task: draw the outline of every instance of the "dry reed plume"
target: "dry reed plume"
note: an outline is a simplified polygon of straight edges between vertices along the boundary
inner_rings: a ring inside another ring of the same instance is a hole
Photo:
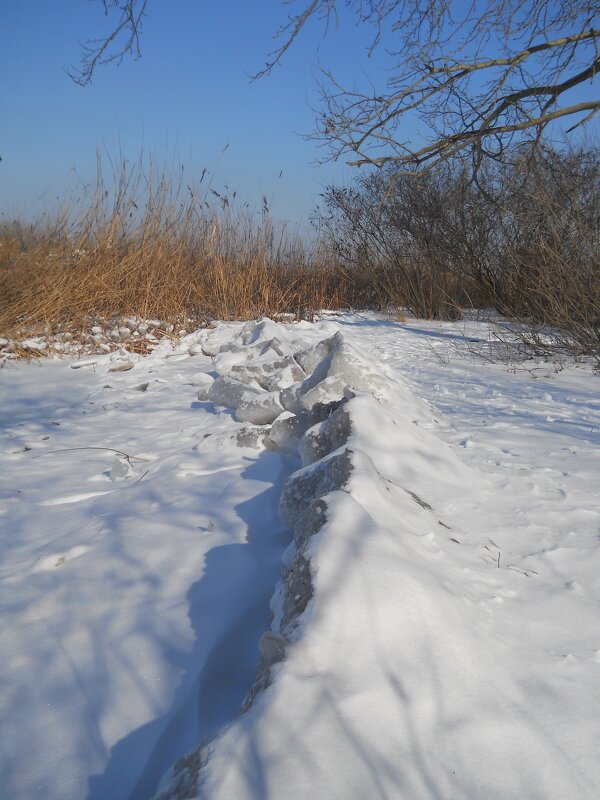
[[[174,181],[171,171],[144,167],[141,160],[133,168],[121,161],[107,189],[100,164],[95,187],[51,219],[25,226],[16,222],[0,229],[0,334],[8,338],[68,330],[74,333],[87,329],[92,319],[115,319],[127,316],[196,324],[209,319],[251,319],[259,316],[352,304],[359,289],[339,267],[325,264],[315,249],[309,251],[299,238],[276,232],[266,212],[254,220],[248,212],[231,210],[229,198],[219,195],[210,186],[201,192],[186,185],[182,177]]]

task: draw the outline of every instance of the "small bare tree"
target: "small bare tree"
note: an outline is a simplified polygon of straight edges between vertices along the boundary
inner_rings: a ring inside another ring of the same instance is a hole
[[[397,163],[409,171],[421,173],[441,161],[456,157],[469,160],[476,171],[484,158],[501,159],[511,144],[524,141],[535,145],[553,121],[569,117],[571,130],[586,123],[600,110],[600,95],[591,88],[600,68],[600,3],[596,0],[364,0],[284,0],[297,8],[277,33],[280,43],[256,78],[270,73],[315,18],[333,26],[342,14],[354,15],[358,24],[371,31],[367,53],[384,59],[386,69],[378,71],[377,85],[345,85],[331,72],[324,68],[320,85],[322,106],[315,135],[328,145],[332,158],[348,156],[352,165]],[[82,64],[75,77],[82,85],[89,82],[97,65],[120,60],[127,54],[139,55],[139,33],[149,0],[97,0],[116,21],[112,31],[105,39],[90,40],[85,47]],[[424,138],[406,136],[406,122],[423,126]]]

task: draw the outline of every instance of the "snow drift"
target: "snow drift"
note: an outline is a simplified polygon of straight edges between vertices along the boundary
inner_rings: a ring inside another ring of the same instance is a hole
[[[311,324],[221,323],[172,344],[164,341],[147,358],[116,353],[63,362],[6,365],[0,427],[2,562],[0,599],[2,652],[0,704],[6,733],[0,752],[3,797],[26,800],[40,792],[49,800],[149,800],[167,769],[158,795],[169,798],[411,798],[597,798],[600,782],[597,709],[600,705],[598,614],[600,606],[597,476],[599,410],[592,371],[577,363],[556,374],[542,361],[517,372],[473,360],[472,341],[488,337],[485,323],[398,323],[371,315],[345,315]]]
[[[236,721],[215,740],[205,742],[174,765],[158,787],[157,800],[196,797],[235,800],[242,798],[411,798],[580,798],[593,796],[592,763],[566,744],[558,717],[574,719],[574,710],[558,709],[557,692],[533,652],[514,655],[514,640],[493,630],[474,597],[483,582],[474,563],[461,556],[458,535],[436,509],[460,504],[466,496],[485,492],[483,484],[435,434],[435,415],[398,379],[381,371],[339,332],[311,348],[291,351],[295,343],[275,337],[270,321],[247,325],[237,341],[205,346],[229,372],[215,381],[208,398],[232,408],[236,418],[270,425],[265,446],[295,453],[303,465],[288,478],[280,499],[280,516],[293,531],[293,543],[285,554],[281,580],[272,599],[273,625],[260,639],[258,677]],[[489,603],[503,600],[490,592]]]

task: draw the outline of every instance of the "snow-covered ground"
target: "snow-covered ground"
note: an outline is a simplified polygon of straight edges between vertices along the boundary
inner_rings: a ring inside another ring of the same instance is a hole
[[[8,362],[0,372],[0,521],[1,535],[0,794],[8,800],[149,800],[159,789],[164,797],[249,798],[482,798],[596,798],[600,793],[600,379],[585,365],[521,362],[508,367],[475,357],[489,333],[485,323],[402,323],[369,315],[342,315],[311,324],[224,324],[160,346],[145,358],[112,354],[76,361]]]

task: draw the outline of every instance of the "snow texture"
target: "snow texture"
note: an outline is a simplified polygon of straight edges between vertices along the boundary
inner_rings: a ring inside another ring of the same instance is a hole
[[[185,336],[179,343],[161,342],[146,359],[118,352],[75,361],[11,362],[1,371],[0,508],[2,526],[0,711],[5,732],[0,750],[1,793],[9,800],[117,800],[347,798],[592,800],[600,790],[599,723],[600,498],[597,491],[600,419],[596,382],[588,367],[528,361],[512,371],[474,358],[474,343],[485,347],[488,330],[482,322],[401,324],[372,316],[344,315],[315,323],[225,323]],[[131,361],[128,370],[110,371],[121,359]]]
[[[182,797],[173,787],[184,773],[188,791],[202,798],[273,797],[452,797],[593,797],[598,787],[593,755],[582,759],[583,735],[576,736],[570,748],[564,740],[565,727],[576,720],[568,694],[556,700],[565,676],[544,670],[544,646],[534,659],[531,644],[512,623],[499,635],[487,616],[513,592],[480,568],[472,560],[446,558],[446,548],[463,546],[456,537],[438,535],[454,528],[438,516],[438,506],[450,513],[456,503],[485,510],[491,488],[431,431],[437,424],[397,381],[394,392],[385,377],[339,334],[294,359],[313,373],[281,394],[286,413],[269,438],[289,450],[295,441],[304,466],[287,479],[280,502],[280,516],[294,531],[294,545],[274,600],[272,631],[261,638],[262,662],[242,716],[215,740],[198,748],[195,764],[205,765],[199,771],[180,763],[163,779],[157,799]],[[323,401],[337,404],[323,420],[310,420],[311,409]],[[478,536],[481,511],[470,520]]]

